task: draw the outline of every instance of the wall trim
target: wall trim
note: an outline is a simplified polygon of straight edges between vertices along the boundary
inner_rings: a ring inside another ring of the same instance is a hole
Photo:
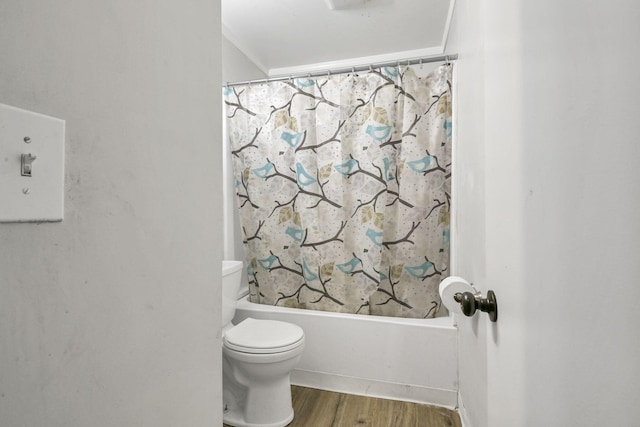
[[[299,369],[293,369],[291,376],[291,383],[295,385],[343,393],[411,402],[415,403],[428,404],[445,407],[454,410],[457,406],[458,394],[456,390],[439,389],[422,386],[385,382],[383,381],[359,378]]]

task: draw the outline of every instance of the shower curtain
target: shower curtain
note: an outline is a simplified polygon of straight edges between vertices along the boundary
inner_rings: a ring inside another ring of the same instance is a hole
[[[451,65],[444,64],[427,76],[420,77],[420,67],[385,67],[358,74],[329,75],[325,78],[301,79],[224,88],[228,137],[232,154],[237,202],[244,239],[251,300],[258,303],[337,312],[423,318],[444,315],[437,289],[439,282],[448,275],[451,159]]]

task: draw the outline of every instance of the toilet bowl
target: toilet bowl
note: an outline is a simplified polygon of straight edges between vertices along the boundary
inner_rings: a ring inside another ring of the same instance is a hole
[[[304,346],[304,332],[299,326],[285,322],[247,318],[235,326],[231,322],[235,308],[236,296],[240,281],[242,263],[238,261],[223,261],[223,410],[223,420],[225,424],[237,427],[282,427],[290,423],[294,415],[291,400],[290,373],[300,360]]]

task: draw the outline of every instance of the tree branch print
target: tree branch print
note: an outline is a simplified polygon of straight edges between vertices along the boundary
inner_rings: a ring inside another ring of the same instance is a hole
[[[341,120],[335,132],[332,137],[315,145],[304,146],[304,140],[299,147],[295,149],[296,152],[306,150],[312,150],[315,152],[319,148],[332,142],[340,142],[340,139],[336,138],[342,128],[346,122],[346,120]],[[306,133],[305,136],[306,138]]]
[[[288,180],[296,184],[298,188],[298,192],[288,203],[281,204],[276,201],[277,205],[272,213],[278,208],[291,204],[295,207],[295,203],[299,194],[303,194],[318,198],[318,202],[309,208],[316,208],[321,202],[325,202],[337,208],[341,208],[342,206],[328,198],[325,193],[324,188],[328,181],[322,182],[320,181],[318,172],[316,170],[316,181],[318,182],[321,192],[319,193],[315,193],[301,188],[296,178],[285,174],[279,171],[275,165],[267,158],[267,162],[272,163],[274,172],[264,177],[265,181],[276,177],[280,177]],[[290,170],[295,174],[295,170],[291,169]]]
[[[387,86],[388,85],[393,85],[396,90],[398,93],[398,95],[402,95],[410,99],[415,102],[415,100],[414,96],[405,91],[402,87],[396,84],[392,79],[387,76],[386,76],[379,70],[373,70],[372,73],[377,75],[379,76],[384,80],[388,82]]]
[[[226,117],[233,118],[238,111],[243,111],[252,116],[256,116],[257,114],[243,106],[240,100],[240,96],[244,91],[244,89],[239,92],[234,87],[232,92],[236,95],[237,102],[230,102],[225,100],[225,104],[230,107],[235,108],[230,115]]]
[[[354,270],[349,273],[349,275],[353,277],[357,274],[361,274],[363,275],[372,281],[377,285],[379,285],[380,281],[373,276],[368,273],[362,268],[359,270]],[[362,260],[358,257],[357,257],[355,253],[352,253],[353,257],[359,260],[360,261],[359,265],[363,266]],[[377,270],[376,273],[378,273]]]
[[[434,263],[432,262],[425,256],[424,258],[426,262],[430,263],[433,268],[433,273],[427,273],[428,269],[427,269],[422,277],[421,276],[422,281],[426,280],[428,278],[433,277],[437,275],[441,275],[444,270],[442,271],[438,271]]]
[[[402,243],[408,243],[413,244],[415,243],[411,240],[408,239],[419,226],[422,223],[418,222],[418,223],[413,222],[411,228],[406,234],[403,238],[393,241],[384,241],[383,240],[382,245],[389,249],[391,245],[396,245]]]
[[[382,195],[388,192],[386,188],[384,188],[373,196],[370,200],[364,202],[360,199],[358,199],[359,204],[356,208],[351,216],[352,219],[362,207],[369,205],[373,205],[375,211],[375,204],[377,203],[377,199]]]
[[[307,243],[306,241],[309,234],[305,228],[305,236],[300,246],[303,247],[311,247],[317,250],[317,246],[323,245],[332,242],[336,241],[344,243],[344,240],[338,238],[344,229],[348,221],[342,221],[338,231],[336,232],[334,236],[328,239],[321,241],[317,242],[313,242]]]
[[[308,97],[313,99],[317,101],[314,107],[307,109],[308,110],[316,110],[320,104],[326,104],[330,106],[335,108],[339,108],[339,105],[332,102],[325,98],[324,94],[322,92],[322,85],[320,85],[317,80],[315,85],[318,89],[321,96],[317,96],[311,93],[305,91],[298,87],[292,82],[285,82],[283,83],[295,90],[288,102],[280,107],[277,107],[271,104],[271,111],[267,120],[266,123],[268,123],[276,112],[282,110],[286,110],[289,115],[291,115],[291,109],[293,101],[296,96],[300,95]]]
[[[277,260],[278,264],[277,266],[273,266],[268,269],[269,272],[276,270],[283,269],[290,272],[300,276],[304,278],[303,268],[302,265],[296,262],[295,263],[299,268],[299,270],[296,270],[283,264],[278,256],[273,253],[273,251],[269,251],[270,255],[274,257]]]
[[[252,202],[249,195],[248,194],[248,184],[244,174],[245,173],[241,174],[241,184],[245,191],[245,194],[243,194],[238,191],[236,193],[237,196],[240,201],[241,199],[240,208],[244,207],[246,203],[250,204],[252,208],[257,209],[261,208],[260,207]]]
[[[311,301],[311,303],[317,303],[326,298],[343,307],[344,303],[339,300],[331,295],[327,290],[326,285],[332,278],[325,279],[324,281],[320,273],[320,268],[318,268],[318,274],[317,276],[321,286],[321,288],[316,288],[310,285],[307,280],[292,293],[288,295],[282,292],[277,293],[281,296],[276,300],[275,305],[277,305],[282,300],[289,299],[295,297],[299,304],[300,302],[300,294],[302,290],[306,288],[312,292],[320,294],[317,300]],[[301,264],[295,263],[298,264],[302,270]]]
[[[256,128],[255,134],[248,144],[245,145],[236,150],[234,150],[230,153],[234,156],[239,157],[239,153],[243,151],[245,149],[249,147],[259,148],[255,144],[255,142],[259,135],[262,130],[262,127],[259,128]]]
[[[431,301],[431,307],[423,317],[424,319],[431,317],[431,316],[439,311],[440,303],[436,301]]]
[[[355,175],[360,173],[368,176],[381,183],[386,186],[386,181],[383,176],[382,170],[378,166],[373,165],[378,171],[378,175],[377,175],[362,168],[359,161],[355,159],[351,153],[348,157],[352,160],[354,160],[356,165],[357,165],[357,169],[346,174],[347,178],[350,178]]]
[[[436,166],[436,167],[428,169],[423,172],[422,172],[424,176],[428,175],[428,174],[433,172],[438,171],[442,172],[446,174],[447,170],[440,166],[437,155],[436,157],[430,154],[429,150],[425,150],[428,156],[429,156],[435,160]]]
[[[244,243],[248,243],[248,242],[256,239],[261,240],[262,240],[262,238],[258,236],[261,229],[265,222],[266,221],[259,221],[259,224],[255,232],[252,236],[248,236],[248,235],[244,226],[242,231],[245,231],[246,239],[242,242]]]
[[[386,206],[391,206],[397,202],[398,202],[410,208],[415,207],[412,204],[400,198],[400,193],[389,189],[386,182],[383,179],[381,180],[373,174],[369,172],[368,174],[378,181],[383,183],[386,187],[371,197],[368,201],[363,201],[362,199],[358,199],[359,204],[356,208],[351,216],[353,218],[361,208],[365,206],[370,205],[374,206],[374,211],[379,197],[384,194],[389,194],[395,197],[391,202],[386,204]],[[375,165],[373,165],[379,172],[381,177],[383,175],[382,170]],[[398,188],[400,185],[400,181],[397,181]],[[396,177],[397,175],[397,166],[396,168]],[[357,167],[360,168],[359,162]],[[357,171],[350,175],[352,175],[359,171]]]
[[[442,97],[448,93],[450,91],[445,91],[438,95],[434,95],[431,97],[436,99],[431,103],[427,109],[424,114],[428,114],[429,112],[433,107],[435,105],[440,101]]]
[[[381,303],[375,305],[385,305],[392,301],[409,309],[412,309],[413,307],[404,301],[400,300],[397,296],[395,291],[395,287],[401,282],[399,281],[394,281],[391,279],[392,275],[392,269],[393,268],[389,267],[388,275],[389,279],[389,283],[391,288],[391,292],[381,287],[378,288],[377,291],[388,296],[387,300]]]
[[[444,205],[445,205],[446,202],[443,202],[437,199],[432,200],[435,202],[437,202],[436,205],[434,205],[425,218],[426,219],[428,219],[433,212],[438,208]]]
[[[388,140],[380,144],[380,147],[382,147],[390,145],[395,149],[397,145],[402,143],[404,138],[411,136],[416,137],[416,135],[411,132],[423,116],[415,115],[414,121],[412,123],[406,131],[404,131],[401,138],[396,140],[392,140],[392,136],[390,136]]]

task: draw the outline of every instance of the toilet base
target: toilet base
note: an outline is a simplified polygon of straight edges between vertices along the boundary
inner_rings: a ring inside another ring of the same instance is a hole
[[[294,419],[289,370],[301,358],[299,354],[288,360],[274,363],[269,366],[261,365],[247,365],[236,360],[232,364],[228,354],[224,354],[223,361],[223,401],[224,405],[223,420],[225,424],[236,427],[284,427]],[[253,370],[252,381],[247,380],[247,369],[257,368],[276,376],[266,381],[258,379],[259,374]]]
[[[223,416],[223,420],[224,424],[235,427],[283,427],[289,424],[293,420],[294,416],[293,409],[290,415],[285,419],[281,421],[273,423],[266,424],[260,423],[262,424],[246,423],[241,417],[237,416],[240,414],[232,413],[231,411],[225,412]]]

